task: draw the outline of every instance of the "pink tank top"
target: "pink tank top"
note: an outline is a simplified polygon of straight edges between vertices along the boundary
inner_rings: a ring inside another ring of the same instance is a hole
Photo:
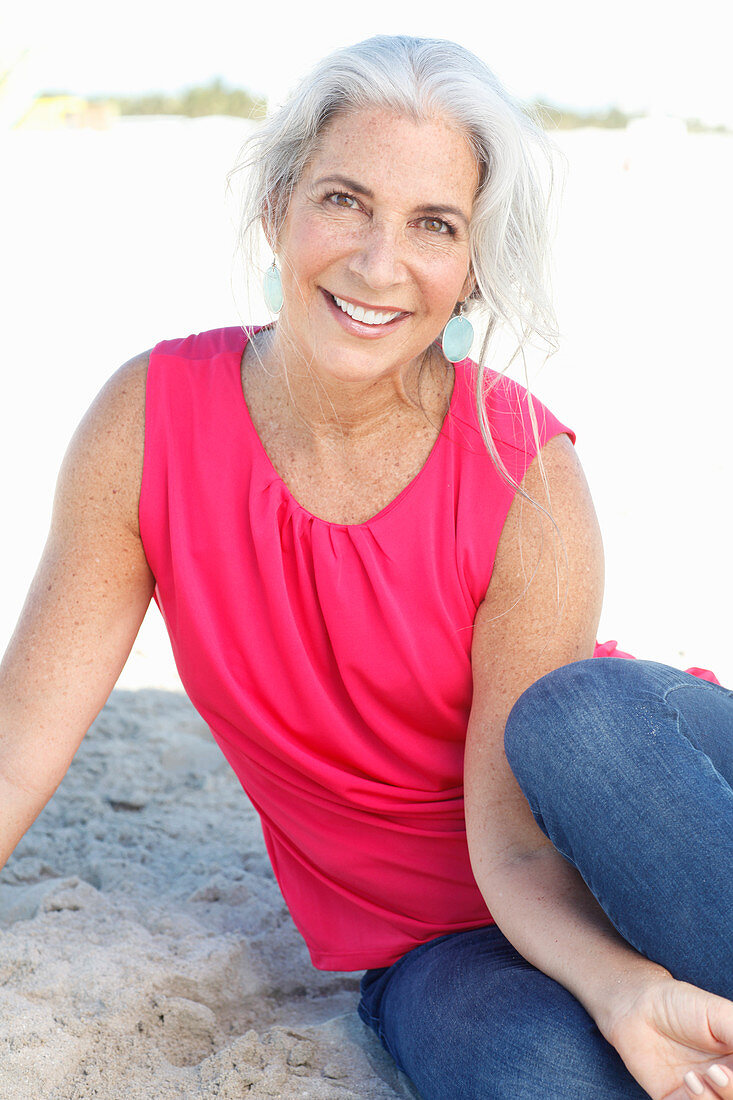
[[[141,535],[183,686],[215,737],[261,817],[266,847],[287,904],[318,968],[348,970],[385,966],[429,938],[492,922],[471,872],[466,844],[462,782],[464,743],[472,695],[470,652],[474,617],[489,585],[496,548],[513,495],[490,461],[476,423],[469,365],[457,365],[453,395],[443,429],[421,472],[391,503],[366,523],[346,525],[322,521],[299,505],[275,471],[252,424],[242,392],[239,366],[247,337],[240,328],[228,328],[159,344],[151,354],[147,385],[144,466],[140,506]],[[510,473],[519,481],[535,454],[524,389],[507,379],[494,390],[488,410],[497,447]],[[540,443],[567,429],[535,400]]]

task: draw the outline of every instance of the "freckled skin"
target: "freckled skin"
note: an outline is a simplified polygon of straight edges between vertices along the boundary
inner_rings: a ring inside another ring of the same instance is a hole
[[[285,303],[273,329],[258,336],[243,363],[243,387],[252,418],[275,468],[302,505],[323,519],[348,523],[363,522],[390,502],[420,470],[435,442],[451,394],[452,372],[439,350],[429,350],[455,308],[471,289],[468,229],[479,172],[464,135],[441,119],[418,123],[390,112],[369,110],[339,115],[327,128],[290,201],[286,218],[273,245],[282,275]],[[378,310],[401,312],[397,325],[376,339],[346,331],[335,306],[323,292]],[[349,189],[343,178],[359,185]]]
[[[328,129],[297,188],[276,245],[287,299],[277,324],[257,338],[259,356],[245,355],[242,373],[245,395],[264,444],[297,498],[314,513],[341,523],[360,523],[390,500],[421,467],[436,437],[453,376],[439,352],[423,355],[470,287],[468,237],[460,215],[455,235],[442,232],[433,207],[450,205],[470,219],[478,172],[464,137],[441,120],[418,124],[390,113],[370,111],[339,116]],[[474,689],[465,756],[466,825],[474,875],[499,926],[522,954],[579,998],[653,1100],[681,1100],[693,1094],[733,1100],[733,1004],[678,981],[620,939],[574,870],[541,834],[505,760],[503,730],[510,707],[537,676],[592,653],[602,594],[602,548],[590,496],[571,444],[563,435],[549,441],[525,474],[523,489],[551,507],[554,523],[515,496],[497,548],[490,587],[476,617],[471,645]],[[13,639],[0,668],[0,866],[52,794],[123,667],[155,583],[143,551],[137,520],[144,443],[146,355],[123,366],[104,388],[74,437],[61,470],[49,540]],[[322,290],[405,315],[391,330],[362,340]],[[362,191],[354,202],[328,195],[315,181],[333,172],[357,181]],[[726,1067],[727,1085],[708,1072],[714,1061]]]
[[[330,379],[354,385],[389,381],[393,393],[396,378],[404,379],[414,361],[438,336],[456,305],[470,290],[468,229],[464,221],[451,217],[456,234],[437,231],[436,218],[425,218],[425,209],[444,205],[458,208],[470,220],[479,172],[465,136],[442,120],[418,123],[386,111],[360,111],[338,116],[329,126],[292,197],[285,222],[275,244],[282,272],[285,301],[272,351],[287,365],[292,358],[291,341],[326,385]],[[393,335],[368,341],[344,334],[327,309],[320,289],[379,308],[405,310],[410,316]],[[337,174],[361,184],[373,197],[356,196],[350,207],[337,206],[329,192],[348,189],[331,184],[317,187],[317,180]]]
[[[74,435],[59,475],[51,528],[45,550],[14,635],[0,667],[0,866],[5,860],[61,780],[82,737],[107,698],[130,651],[155,585],[143,551],[137,516],[142,469],[147,354],[123,366],[103,388]]]

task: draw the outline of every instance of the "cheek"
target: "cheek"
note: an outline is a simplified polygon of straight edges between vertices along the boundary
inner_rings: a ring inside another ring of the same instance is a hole
[[[348,249],[348,242],[343,241],[345,234],[332,224],[324,224],[321,219],[316,218],[302,221],[288,236],[283,252],[283,259],[289,263],[295,276],[301,279],[310,277],[321,271]]]
[[[462,295],[468,270],[468,260],[459,259],[450,262],[434,263],[426,270],[424,285],[426,294],[434,310],[444,312],[449,315]]]

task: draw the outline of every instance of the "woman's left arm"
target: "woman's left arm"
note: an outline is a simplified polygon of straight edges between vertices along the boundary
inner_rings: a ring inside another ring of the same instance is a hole
[[[640,955],[619,936],[575,869],[558,853],[538,827],[505,757],[502,736],[510,708],[529,685],[554,668],[592,656],[602,599],[603,559],[599,530],[584,475],[568,437],[558,435],[543,448],[544,479],[537,459],[530,467],[521,485],[535,501],[549,505],[554,523],[517,493],[501,536],[489,589],[476,617],[473,642],[474,697],[466,744],[465,797],[468,840],[475,879],[499,928],[527,960],[570,990],[595,1020],[603,1034],[617,1048],[630,1071],[654,1100],[694,1096],[733,1098],[733,1003],[673,979],[668,971]],[[706,1078],[702,1093],[689,1092],[683,1083],[685,1073],[706,1071],[714,1063],[729,1067],[731,1084],[723,1087]]]

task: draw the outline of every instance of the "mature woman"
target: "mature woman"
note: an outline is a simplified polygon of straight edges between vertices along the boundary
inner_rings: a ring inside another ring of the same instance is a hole
[[[469,306],[526,337],[553,338],[552,319],[542,282],[545,235],[538,132],[475,57],[450,43],[378,37],[328,58],[256,137],[248,153],[252,185],[245,229],[263,228],[275,259],[265,289],[278,320],[262,328],[221,330],[163,343],[123,367],[105,387],[78,430],[61,470],[50,539],[1,672],[1,853],[4,860],[55,789],[122,667],[152,595],[165,617],[182,680],[259,812],[275,874],[318,968],[365,970],[359,1012],[426,1099],[733,1097],[733,874],[733,697],[714,683],[656,664],[592,656],[602,590],[602,553],[593,507],[567,429],[519,386],[469,362]]]

